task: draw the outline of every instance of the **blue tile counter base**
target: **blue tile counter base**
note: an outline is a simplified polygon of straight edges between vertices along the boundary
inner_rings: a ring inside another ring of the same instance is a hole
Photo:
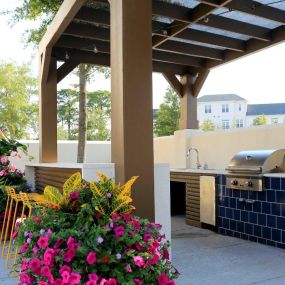
[[[218,233],[239,238],[285,249],[285,178],[264,177],[265,189],[263,192],[244,191],[243,190],[225,189],[225,176],[220,176],[217,180],[218,197],[217,198],[218,203],[217,212]],[[251,204],[239,201],[240,198],[249,199],[255,202]]]

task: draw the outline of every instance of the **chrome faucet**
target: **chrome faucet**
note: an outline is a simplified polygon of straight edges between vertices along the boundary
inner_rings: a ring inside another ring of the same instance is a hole
[[[191,152],[193,149],[196,153],[197,155],[197,159],[196,166],[197,164],[197,169],[200,169],[201,167],[201,165],[199,159],[199,152],[197,148],[189,148],[189,149],[186,154],[188,160],[190,157]]]

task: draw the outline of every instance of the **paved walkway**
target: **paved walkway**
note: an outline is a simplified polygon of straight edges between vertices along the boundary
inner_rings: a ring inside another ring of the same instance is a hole
[[[188,226],[184,224],[184,219],[180,217],[176,217],[172,219],[173,239],[172,243],[173,255],[173,262],[180,271],[181,275],[177,282],[177,285],[249,285],[253,284],[264,285],[285,285],[285,250],[263,245],[234,238],[222,236],[209,231]]]
[[[285,250],[278,249],[234,238],[218,235],[210,231],[196,228],[185,225],[183,217],[175,217],[172,219],[173,239],[172,244],[173,262],[180,271],[181,275],[176,285],[279,285],[285,285]],[[0,285],[17,285],[17,280],[9,277],[8,271],[5,268],[3,259],[0,258]]]

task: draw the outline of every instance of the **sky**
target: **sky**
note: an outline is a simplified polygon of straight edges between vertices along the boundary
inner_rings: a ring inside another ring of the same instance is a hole
[[[285,74],[284,70],[285,64],[285,43],[283,43],[233,62],[214,69],[210,73],[199,95],[199,96],[213,94],[236,94],[247,99],[249,103],[277,103],[285,102]],[[22,38],[24,31],[29,27],[36,23],[22,22],[11,28],[8,24],[9,17],[1,14],[0,19],[1,45],[0,43],[0,61],[4,62],[13,61],[20,63],[29,63],[33,72],[34,76],[37,76],[38,63],[36,50],[31,47],[25,47]],[[158,108],[163,98],[166,89],[169,85],[161,74],[153,73],[153,107]],[[103,75],[97,74],[88,87],[88,90],[110,90],[110,79],[106,80]],[[23,0],[0,0],[0,11],[12,9]],[[77,78],[74,76],[68,76],[59,86],[59,88],[65,88],[77,83]]]

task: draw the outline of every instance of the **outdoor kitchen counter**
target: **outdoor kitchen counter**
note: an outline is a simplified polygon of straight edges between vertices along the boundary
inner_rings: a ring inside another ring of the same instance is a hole
[[[171,193],[172,204],[174,204],[174,209],[185,208],[186,223],[193,226],[201,227],[200,214],[200,176],[219,176],[225,174],[225,170],[219,169],[207,169],[175,168],[170,169]],[[181,187],[176,182],[184,183],[186,187]]]

